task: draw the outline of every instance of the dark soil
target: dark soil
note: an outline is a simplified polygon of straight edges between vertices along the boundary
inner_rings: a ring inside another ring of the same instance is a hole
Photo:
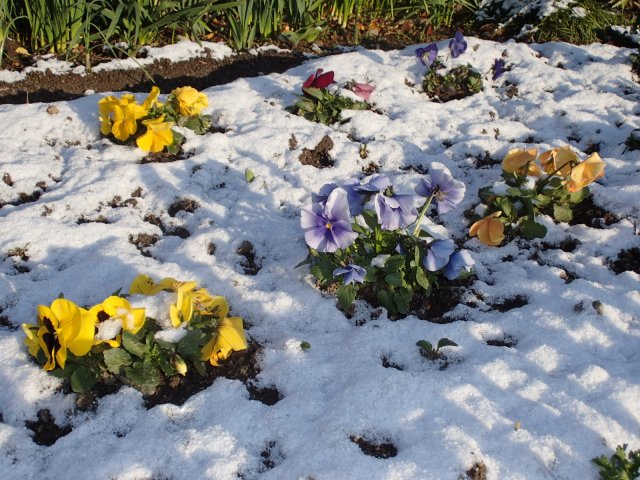
[[[25,426],[34,432],[33,440],[36,444],[46,446],[51,446],[60,438],[71,432],[71,426],[68,425],[61,427],[56,424],[54,418],[48,409],[42,409],[37,412],[37,420],[33,421],[29,420],[25,421]]]
[[[470,469],[466,471],[467,477],[471,480],[486,480],[487,476],[487,469],[484,463],[480,462],[473,465]]]
[[[253,244],[245,239],[240,245],[236,251],[236,253],[244,258],[241,263],[243,270],[246,275],[255,275],[259,272],[262,267],[256,259],[256,255]]]
[[[299,158],[300,163],[304,165],[311,165],[317,168],[325,168],[333,166],[333,161],[328,152],[334,147],[334,143],[329,136],[325,135],[316,146],[311,150],[307,148],[303,148],[303,151]]]
[[[620,251],[617,258],[609,263],[611,270],[618,274],[628,271],[632,271],[640,275],[640,247],[635,247],[630,249]]]
[[[493,303],[486,302],[491,308],[500,312],[506,312],[510,310],[520,308],[528,304],[528,298],[523,295],[516,295],[515,297],[507,298],[499,302]]]
[[[145,69],[163,93],[167,93],[175,88],[188,85],[200,90],[213,86],[227,83],[241,77],[252,77],[275,72],[279,73],[302,63],[305,59],[301,52],[279,52],[269,51],[256,56],[242,53],[235,56],[220,60],[204,57],[173,63],[165,59],[157,61]],[[84,96],[87,90],[99,92],[127,90],[134,92],[149,92],[153,84],[141,69],[134,70],[118,70],[88,73],[83,76],[75,74],[54,75],[49,72],[33,72],[28,74],[26,79],[13,83],[0,82],[0,103],[8,103],[12,104],[69,100]]]
[[[619,219],[612,213],[607,211],[593,203],[593,197],[589,196],[573,208],[573,218],[568,224],[573,225],[582,224],[593,228],[602,229],[614,223],[618,222]]]
[[[350,440],[358,445],[364,454],[378,458],[384,459],[394,457],[397,455],[397,447],[388,440],[383,440],[381,443],[374,440],[370,440],[358,435],[351,435]]]
[[[486,340],[486,344],[490,346],[497,346],[502,347],[513,348],[517,345],[518,341],[513,337],[509,335],[506,335],[501,338],[490,339]]]

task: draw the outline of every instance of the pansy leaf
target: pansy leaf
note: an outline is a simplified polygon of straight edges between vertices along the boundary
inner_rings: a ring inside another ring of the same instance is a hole
[[[398,311],[403,314],[407,313],[409,309],[410,303],[412,296],[412,291],[406,288],[401,289],[393,293],[393,301],[396,306]]]
[[[419,348],[423,349],[428,352],[432,352],[434,351],[433,346],[431,343],[425,340],[419,340],[416,344]]]
[[[245,168],[245,180],[249,183],[253,182],[253,181],[255,178],[255,176],[251,169],[247,168],[246,170]]]
[[[346,310],[349,309],[355,299],[358,287],[353,284],[348,285],[344,285],[340,286],[337,290],[337,296],[339,304],[342,310]]]
[[[421,267],[417,267],[415,275],[416,281],[423,289],[428,290],[430,287],[429,280],[427,276],[425,275],[424,271]]]
[[[304,88],[302,89],[305,94],[310,96],[320,101],[324,100],[325,96],[324,91],[324,89],[310,87],[308,88]]]
[[[384,271],[391,273],[398,272],[404,267],[405,263],[405,257],[402,255],[393,255],[386,260],[384,267]]]
[[[553,215],[554,219],[558,222],[563,222],[567,223],[571,221],[573,217],[572,209],[563,205],[559,205],[555,204],[553,207]]]
[[[177,352],[186,357],[193,356],[199,353],[201,345],[204,343],[205,335],[200,329],[196,329],[194,330],[188,331],[186,335],[179,341],[176,348]]]
[[[104,361],[107,368],[110,372],[116,375],[120,373],[121,368],[131,365],[131,355],[125,350],[121,348],[111,348],[103,352]]]
[[[364,220],[367,225],[371,230],[375,230],[379,226],[377,216],[374,211],[370,210],[366,210],[362,212],[362,216]]]
[[[151,394],[162,380],[162,373],[157,368],[150,366],[145,366],[141,366],[125,369],[126,376],[136,388],[140,390],[144,394]]]
[[[148,347],[143,343],[138,340],[134,335],[127,331],[124,331],[122,337],[122,345],[127,351],[136,356],[140,358],[144,358],[149,352]]]
[[[390,286],[396,287],[400,287],[404,285],[404,272],[400,271],[401,272],[396,272],[385,275],[384,279],[386,283]]]
[[[546,235],[547,231],[546,227],[536,222],[532,219],[527,219],[521,224],[521,228],[523,237],[527,239],[542,238]]]
[[[203,377],[206,375],[206,366],[204,362],[198,360],[194,360],[191,364],[195,367],[194,368],[199,375]]]
[[[97,381],[97,377],[90,369],[82,365],[75,368],[70,378],[72,390],[77,393],[89,391],[93,387]]]
[[[585,187],[580,190],[571,193],[570,196],[570,202],[574,204],[580,203],[583,200],[587,197],[588,197],[590,193],[588,187]]]
[[[447,338],[442,338],[438,341],[436,351],[437,351],[444,347],[449,346],[457,347],[459,345]]]

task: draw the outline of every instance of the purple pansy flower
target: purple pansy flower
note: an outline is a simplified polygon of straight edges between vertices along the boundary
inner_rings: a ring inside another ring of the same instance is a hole
[[[415,53],[420,62],[425,66],[430,67],[434,62],[437,56],[438,52],[438,48],[435,43],[431,43],[425,47],[416,49]]]
[[[493,72],[492,80],[494,80],[494,81],[500,77],[505,71],[505,63],[503,59],[496,59],[492,68]]]
[[[382,193],[377,193],[374,198],[374,205],[382,230],[395,230],[399,228],[405,228],[417,219],[418,213],[415,207],[415,198],[411,195],[395,195],[387,196]]]
[[[426,254],[423,258],[423,266],[429,271],[434,272],[446,266],[449,262],[452,255],[455,250],[455,243],[449,239],[443,240],[435,240],[428,244]]]
[[[430,167],[429,175],[428,173],[413,190],[420,196],[429,198],[432,194],[439,214],[445,213],[451,210],[461,202],[464,197],[466,187],[464,183],[453,178],[449,169],[444,165],[438,162],[433,162]]]
[[[450,39],[449,46],[453,58],[456,58],[467,50],[467,43],[463,36],[462,32],[458,31],[455,34],[454,38]]]
[[[349,205],[352,215],[359,215],[363,210],[365,204],[372,194],[383,191],[391,185],[391,180],[386,176],[381,174],[377,174],[367,178],[363,181],[354,178],[348,180],[343,184],[343,188],[347,191]]]
[[[339,249],[345,248],[352,244],[358,236],[352,229],[346,190],[337,187],[329,195],[324,205],[318,204],[313,204],[301,210],[301,225],[305,232],[305,240],[308,246],[320,252],[332,253]]]
[[[334,83],[334,72],[330,71],[323,74],[323,69],[317,69],[316,73],[309,76],[302,86],[303,89],[308,88],[315,88],[322,89],[328,87],[332,83]]]
[[[344,275],[344,285],[348,285],[355,282],[359,283],[363,283],[367,272],[364,268],[355,264],[350,264],[343,268],[336,268],[333,272],[333,276]]]
[[[462,271],[470,272],[475,263],[468,250],[463,249],[452,254],[447,265],[446,266],[443,273],[446,278],[450,280],[454,280],[459,277]]]
[[[312,193],[312,202],[317,203],[323,206],[326,202],[329,196],[335,189],[340,187],[334,183],[330,183],[322,186],[320,189],[318,194]]]
[[[368,101],[372,92],[374,91],[376,87],[374,85],[362,83],[351,82],[349,85],[349,89],[355,94],[360,97],[365,101]]]

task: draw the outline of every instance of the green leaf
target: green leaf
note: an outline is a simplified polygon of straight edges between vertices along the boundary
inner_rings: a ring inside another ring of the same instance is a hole
[[[495,201],[495,204],[504,212],[505,216],[510,217],[512,216],[513,210],[513,206],[509,199],[505,197],[497,197]]]
[[[553,215],[554,219],[558,222],[563,222],[567,223],[571,221],[573,217],[572,209],[563,205],[553,204]]]
[[[348,310],[352,304],[355,299],[358,288],[353,284],[348,285],[343,285],[337,289],[337,296],[339,304],[342,310]]]
[[[195,330],[188,331],[186,335],[179,341],[176,348],[177,352],[186,357],[195,356],[199,357],[201,347],[205,342],[206,335],[199,329],[193,329]]]
[[[434,351],[433,346],[431,343],[425,340],[421,340],[417,342],[416,341],[416,346],[417,346],[427,351],[428,352],[432,352]]]
[[[406,288],[403,288],[393,293],[393,301],[397,308],[399,312],[404,314],[408,312],[410,306],[410,302],[412,297],[412,291]]]
[[[255,178],[255,176],[251,169],[247,168],[244,173],[245,174],[245,178],[248,183],[251,183]]]
[[[386,283],[390,286],[396,287],[400,287],[403,286],[404,282],[404,272],[396,272],[385,275],[384,279]]]
[[[306,342],[307,341],[302,341],[300,344],[300,348],[303,350],[307,350],[311,348],[311,347],[310,343]]]
[[[157,368],[147,365],[145,366],[140,366],[132,368],[125,368],[125,374],[126,376],[136,388],[145,394],[148,394],[152,393],[162,380],[162,374]]]
[[[127,366],[131,365],[131,355],[125,350],[121,348],[112,348],[104,351],[103,354],[105,364],[110,372],[116,375],[120,373],[120,369]]]
[[[555,189],[561,186],[563,181],[560,177],[559,177],[556,176],[552,177],[548,184],[551,188]]]
[[[457,347],[459,345],[447,338],[442,338],[438,341],[436,351],[437,351],[444,347],[449,346]]]
[[[127,331],[122,333],[122,345],[127,351],[136,356],[140,358],[144,358],[148,355],[150,351],[148,347],[143,343],[139,341],[134,335]]]
[[[378,224],[378,220],[377,216],[374,211],[366,210],[362,213],[362,216],[364,220],[367,225],[371,230],[375,230],[379,226]]]
[[[428,291],[430,287],[430,283],[428,278],[421,267],[417,267],[416,270],[415,275],[416,281],[423,289]]]
[[[527,239],[542,238],[546,235],[547,231],[546,227],[536,222],[532,219],[526,219],[521,225],[522,236]]]
[[[570,202],[573,204],[578,204],[590,195],[590,191],[589,191],[588,187],[585,187],[580,190],[571,193],[569,199],[570,197]]]
[[[394,273],[399,271],[404,268],[406,258],[402,255],[394,255],[389,257],[386,261],[384,265],[384,270],[389,273]]]
[[[78,366],[73,372],[70,377],[72,390],[77,393],[89,391],[95,384],[97,380],[96,375],[88,368],[84,366]]]

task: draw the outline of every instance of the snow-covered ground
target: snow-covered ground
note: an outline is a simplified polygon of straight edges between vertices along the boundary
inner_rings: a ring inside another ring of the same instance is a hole
[[[0,182],[0,255],[0,312],[13,326],[35,322],[37,304],[48,304],[61,293],[82,306],[98,303],[118,288],[128,286],[137,273],[195,281],[227,299],[235,314],[244,317],[249,335],[265,347],[259,384],[275,386],[284,397],[272,407],[251,399],[240,381],[220,379],[180,407],[164,404],[146,411],[140,393],[128,387],[101,399],[95,413],[76,412],[74,396],[55,391],[61,382],[38,368],[27,354],[21,330],[0,327],[0,477],[4,479],[279,479],[456,480],[475,463],[484,462],[489,479],[597,479],[597,470],[589,459],[610,452],[621,443],[640,449],[640,275],[631,271],[616,274],[607,266],[622,250],[640,246],[640,154],[623,145],[632,129],[640,128],[640,85],[631,78],[629,50],[603,45],[497,43],[470,38],[466,54],[446,61],[449,66],[469,62],[486,75],[483,93],[444,104],[430,102],[420,87],[425,68],[414,57],[415,46],[399,51],[361,50],[314,60],[284,73],[240,80],[206,90],[214,122],[229,132],[197,136],[186,130],[188,159],[171,163],[139,164],[145,152],[100,138],[96,95],[57,104],[0,105],[0,174],[8,174],[12,182]],[[439,325],[410,316],[394,322],[361,302],[350,320],[335,307],[335,299],[317,291],[307,267],[294,268],[307,254],[298,214],[323,184],[358,176],[371,161],[400,185],[396,190],[410,191],[421,176],[407,166],[427,167],[437,160],[468,185],[461,207],[441,216],[441,225],[430,224],[435,234],[463,240],[475,258],[477,308],[459,305],[451,313],[458,321]],[[548,233],[543,242],[518,240],[494,249],[467,237],[468,222],[461,213],[479,203],[476,191],[501,177],[500,161],[509,149],[538,147],[540,151],[569,144],[579,153],[596,146],[607,165],[604,177],[591,187],[596,204],[621,218],[605,229],[555,223],[543,216]],[[377,88],[371,98],[377,111],[348,112],[351,121],[330,128],[287,113],[303,81],[317,68],[335,71],[337,82],[370,80]],[[73,431],[49,447],[35,445],[24,423],[47,407],[59,424],[70,423]],[[299,164],[302,147],[313,148],[327,134],[335,144],[330,154],[336,166],[320,170]],[[444,370],[419,355],[416,340],[436,341],[445,336],[460,345],[446,350],[450,365]],[[350,436],[395,444],[398,456],[381,460],[364,454]],[[255,276],[245,275],[237,249],[244,239],[253,243],[261,269]],[[186,227],[190,237],[167,236],[143,218],[150,214],[160,217],[166,227]],[[144,257],[129,240],[142,233],[161,237]],[[527,297],[527,305],[501,313],[486,306],[517,296]],[[196,200],[199,208],[170,217],[166,210],[178,199]],[[511,70],[492,82],[490,70],[496,58],[504,58]],[[46,189],[34,202],[18,203],[20,193],[39,191]],[[27,262],[6,254],[22,246],[28,250]],[[486,344],[506,337],[517,343],[511,348]],[[572,238],[578,246],[569,253],[556,246]],[[360,143],[367,143],[368,159],[359,158]],[[403,370],[383,367],[383,356]],[[246,168],[256,174],[253,183],[245,179]],[[486,154],[496,162],[482,166]],[[269,448],[269,463],[259,454]]]

